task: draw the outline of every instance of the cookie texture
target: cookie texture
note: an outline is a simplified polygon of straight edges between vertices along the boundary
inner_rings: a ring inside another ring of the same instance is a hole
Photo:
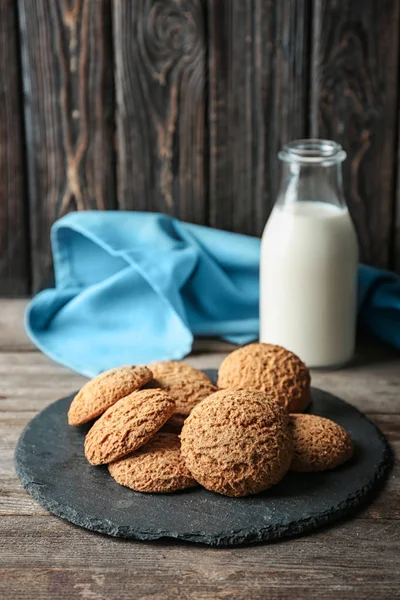
[[[102,373],[85,384],[74,398],[70,406],[68,413],[68,423],[75,426],[83,424],[92,420],[102,414],[111,406],[121,399],[134,391],[139,389],[152,379],[153,375],[150,369],[144,366],[138,366],[128,365],[122,367],[109,370]]]
[[[292,431],[294,452],[291,466],[291,470],[301,472],[322,471],[332,469],[340,465],[352,457],[354,450],[353,444],[349,434],[344,428],[329,419],[313,415],[304,414],[290,415],[290,426]]]
[[[195,407],[184,423],[181,434],[181,451],[187,467],[197,481],[209,490],[229,496],[243,496],[256,494],[279,482],[289,469],[292,459],[292,438],[289,426],[289,416],[283,407],[277,403],[269,401],[267,395],[262,392],[248,391],[222,390],[211,395]]]
[[[216,391],[216,388],[206,374],[201,371],[182,362],[176,361],[168,361],[162,362],[152,363],[149,367],[153,373],[154,380],[149,384],[153,387],[157,386],[164,390],[175,400],[176,406],[175,411],[166,425],[172,430],[180,430],[184,421],[190,413],[194,406],[212,393]]]
[[[125,457],[108,465],[109,472],[116,482],[135,491],[155,493],[173,492],[198,485],[187,469],[181,455],[179,435],[171,433],[156,433],[144,446]]]
[[[173,399],[165,392],[161,390],[142,390],[134,392],[120,400],[106,411],[94,424],[86,435],[85,444],[85,455],[88,461],[94,465],[106,464],[116,460],[128,454],[143,445],[157,432],[173,413],[175,406]]]
[[[218,375],[218,387],[222,389],[245,389],[261,391],[267,393],[271,400],[282,404],[289,413],[301,412],[307,407],[311,400],[310,383],[311,378],[308,368],[296,355],[282,347],[270,344],[254,343],[235,350],[225,358],[220,367]]]

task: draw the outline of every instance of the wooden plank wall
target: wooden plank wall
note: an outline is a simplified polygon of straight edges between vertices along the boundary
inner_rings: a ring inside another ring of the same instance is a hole
[[[29,243],[25,197],[25,178],[23,144],[23,125],[21,83],[19,76],[20,69],[19,60],[17,16],[14,0],[5,0],[0,3],[0,296],[26,295],[29,291],[30,279],[28,264],[28,251]]]
[[[147,210],[163,212],[195,223],[204,223],[207,218],[207,196],[206,163],[207,157],[205,120],[206,114],[205,60],[206,52],[205,27],[205,6],[203,0],[183,0],[179,2],[160,0],[117,0],[113,6],[115,64],[116,68],[117,156],[118,183],[117,194],[119,208],[126,210]]]
[[[314,4],[313,27],[313,51],[311,97],[311,132],[313,136],[332,138],[341,142],[349,156],[343,167],[346,197],[358,230],[362,259],[366,262],[383,267],[391,266],[394,228],[397,142],[398,138],[399,64],[399,41],[400,29],[398,0],[316,0]]]
[[[310,3],[294,0],[279,2],[260,0],[233,2],[229,0],[208,0],[209,22],[209,119],[210,155],[210,225],[252,235],[260,235],[273,203],[278,182],[275,154],[284,142],[307,135],[307,104],[308,94]]]
[[[115,204],[115,189],[113,65],[111,50],[111,6],[108,0],[77,0],[70,2],[58,0],[18,0],[24,89],[28,188],[28,200],[30,212],[31,247],[31,262],[34,291],[49,284],[51,273],[51,260],[49,238],[49,229],[54,220],[72,210],[113,208]]]
[[[400,271],[399,32],[400,26],[399,2],[393,0],[197,0],[5,0],[0,3],[0,295],[25,295],[51,284],[50,228],[55,219],[71,210],[98,209],[159,210],[186,220],[259,236],[275,199],[279,178],[275,153],[287,140],[306,136],[330,137],[342,143],[350,157],[343,168],[346,193],[360,239],[363,261]]]

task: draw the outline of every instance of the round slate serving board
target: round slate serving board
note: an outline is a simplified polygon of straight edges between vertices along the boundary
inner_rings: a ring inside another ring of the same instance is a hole
[[[385,438],[365,416],[346,402],[318,389],[313,389],[311,413],[330,418],[347,429],[355,443],[356,453],[351,461],[332,471],[310,474],[290,473],[276,486],[258,496],[237,499],[220,496],[199,487],[183,492],[171,494],[140,494],[118,485],[109,475],[106,467],[92,467],[86,460],[83,453],[84,436],[89,426],[74,428],[67,425],[67,411],[73,396],[61,399],[46,408],[29,423],[19,440],[15,455],[15,468],[25,488],[44,507],[55,514],[77,525],[108,535],[145,540],[172,538],[218,546],[228,546],[272,540],[283,537],[303,534],[348,515],[369,498],[380,486],[391,464],[391,452]],[[207,373],[215,378],[215,371]]]

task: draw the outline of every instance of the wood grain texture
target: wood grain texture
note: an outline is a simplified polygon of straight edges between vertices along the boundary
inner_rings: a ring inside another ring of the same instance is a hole
[[[210,221],[213,226],[254,235],[261,233],[276,196],[278,180],[276,153],[285,141],[306,136],[308,80],[308,40],[310,3],[287,0],[278,2],[255,0],[236,2],[229,0],[208,0],[209,62]]]
[[[397,149],[396,179],[396,192],[393,218],[392,245],[391,268],[400,274],[400,78],[399,76],[398,99],[398,126]]]
[[[344,165],[345,192],[358,233],[361,247],[361,259],[368,263],[384,267],[389,266],[391,244],[395,173],[398,88],[399,42],[399,3],[395,0],[314,0],[312,92],[311,103],[311,129],[314,136],[331,138],[341,143],[349,156]]]
[[[29,292],[29,277],[28,254],[29,242],[26,215],[23,140],[22,88],[20,76],[18,40],[18,23],[14,0],[4,0],[0,5],[0,296],[23,296]]]
[[[0,298],[0,327],[1,351],[11,351],[15,350],[22,351],[37,350],[28,337],[24,327],[24,315],[28,302],[24,299],[15,299],[11,302],[5,298]]]
[[[177,216],[184,220],[204,223],[206,219],[206,204],[205,157],[207,153],[205,142],[205,49],[204,8],[202,0],[114,0],[114,44],[116,63],[117,130],[118,146],[118,202],[121,209],[158,211]]]
[[[34,516],[19,520],[25,525],[23,537],[19,524],[14,517],[0,517],[3,545],[1,591],[4,598],[26,598],[23,594],[28,587],[33,597],[41,599],[76,598],[80,597],[107,600],[120,598],[193,599],[232,599],[293,598],[294,593],[300,599],[370,599],[375,597],[388,600],[397,597],[399,580],[398,555],[400,548],[400,521],[354,521],[302,538],[274,544],[232,549],[214,549],[168,542],[141,543],[104,537],[69,525],[54,517]],[[81,592],[86,588],[87,594]]]
[[[113,73],[111,47],[111,14],[109,0],[94,1],[90,0],[18,0],[21,37],[27,142],[27,153],[31,224],[33,288],[37,290],[49,283],[51,270],[49,231],[54,220],[72,210],[113,208],[115,201],[113,133],[114,129],[113,98]]]

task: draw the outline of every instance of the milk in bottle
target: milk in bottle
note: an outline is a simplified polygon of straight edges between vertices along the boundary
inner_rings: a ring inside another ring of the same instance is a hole
[[[346,155],[339,144],[323,140],[299,140],[289,144],[278,154],[283,163],[282,187],[262,236],[260,272],[260,341],[282,345],[297,354],[310,367],[328,367],[339,366],[350,360],[354,351],[356,319],[356,284],[358,253],[356,234],[343,194],[341,172],[341,164]]]

